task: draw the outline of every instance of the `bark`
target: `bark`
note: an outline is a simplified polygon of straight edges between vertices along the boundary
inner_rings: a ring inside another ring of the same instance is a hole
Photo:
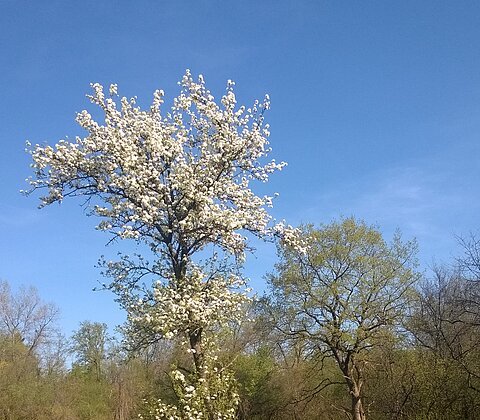
[[[367,418],[364,408],[362,396],[363,376],[360,367],[354,363],[354,358],[349,355],[346,359],[344,364],[341,366],[351,397],[351,418],[354,420],[366,420]]]
[[[190,333],[189,336],[190,347],[193,351],[193,356],[194,364],[198,377],[204,379],[205,373],[204,358],[202,346],[202,329],[199,329]]]
[[[366,416],[363,405],[362,399],[360,395],[356,395],[352,394],[352,416],[353,420],[366,420]]]

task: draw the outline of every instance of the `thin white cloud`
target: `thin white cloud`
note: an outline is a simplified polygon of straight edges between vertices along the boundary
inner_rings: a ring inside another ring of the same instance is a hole
[[[480,209],[480,198],[472,194],[468,184],[463,182],[465,176],[449,168],[439,170],[438,166],[431,162],[427,164],[424,162],[414,166],[391,168],[369,176],[361,176],[336,188],[318,195],[312,206],[302,213],[303,220],[321,221],[327,223],[334,218],[353,215],[370,223],[377,224],[388,238],[398,227],[406,238],[417,237],[421,252],[420,257],[427,265],[434,257],[447,258],[456,252],[456,244],[455,235],[464,234],[476,228],[477,216]]]

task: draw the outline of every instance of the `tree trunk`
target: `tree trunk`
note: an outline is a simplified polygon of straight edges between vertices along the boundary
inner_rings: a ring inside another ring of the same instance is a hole
[[[189,336],[190,347],[193,351],[193,357],[195,369],[198,377],[204,379],[205,373],[204,359],[202,345],[202,331],[203,330],[199,329],[194,332],[190,333]]]
[[[343,361],[337,354],[336,357],[342,371],[351,396],[351,416],[352,420],[366,420],[367,418],[363,405],[362,395],[363,379],[361,368],[354,361],[354,355],[350,354]]]
[[[353,420],[366,420],[366,417],[367,418],[365,413],[361,396],[356,393],[357,392],[352,392],[352,416]]]
[[[199,329],[194,332],[189,334],[190,347],[193,351],[193,356],[194,364],[197,376],[197,386],[200,381],[198,380],[201,379],[208,382],[206,376],[206,369],[203,351],[202,346],[202,329]],[[215,416],[209,396],[207,396],[204,400],[205,407],[207,412],[208,419],[213,420]]]

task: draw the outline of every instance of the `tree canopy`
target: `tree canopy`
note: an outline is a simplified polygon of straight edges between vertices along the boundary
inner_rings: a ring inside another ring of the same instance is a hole
[[[418,278],[414,270],[416,245],[412,242],[403,243],[397,234],[391,244],[387,244],[378,230],[350,217],[317,229],[309,225],[303,228],[303,240],[307,252],[300,252],[287,244],[279,248],[280,261],[276,266],[276,272],[269,277],[275,307],[276,325],[289,339],[306,341],[312,352],[332,356],[340,369],[352,397],[351,415],[356,420],[365,419],[365,411],[362,401],[365,378],[364,370],[372,348],[383,344],[391,328],[399,327],[414,293],[413,285]],[[333,382],[327,381],[321,385],[328,385]]]

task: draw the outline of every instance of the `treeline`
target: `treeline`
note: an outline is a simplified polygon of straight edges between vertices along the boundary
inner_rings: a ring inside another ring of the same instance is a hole
[[[377,229],[353,218],[318,228],[302,226],[304,250],[279,243],[279,260],[273,273],[268,276],[269,293],[245,307],[245,320],[216,331],[221,343],[218,365],[234,373],[239,402],[236,416],[240,419],[451,419],[477,419],[480,406],[480,241],[473,236],[460,241],[464,251],[460,258],[421,274],[416,271],[415,242],[404,242],[398,235],[388,244]],[[192,370],[192,361],[185,356],[181,339],[161,340],[132,348],[125,337],[111,337],[105,324],[83,321],[69,339],[61,335],[57,324],[58,310],[54,305],[42,302],[34,288],[26,288],[13,292],[5,281],[0,286],[0,420],[39,419],[108,419],[155,418],[150,409],[158,399],[174,404],[178,398],[174,382],[168,373],[172,367],[186,375]]]

